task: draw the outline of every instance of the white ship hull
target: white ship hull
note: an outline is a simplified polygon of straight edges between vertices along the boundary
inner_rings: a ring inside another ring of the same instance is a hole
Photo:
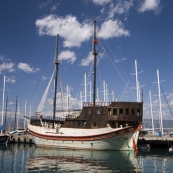
[[[108,126],[108,127],[96,129],[86,129],[64,128],[60,128],[58,133],[56,133],[56,129],[51,129],[43,127],[34,126],[30,124],[28,124],[28,128],[32,136],[33,136],[33,140],[37,146],[47,147],[66,148],[77,149],[98,150],[134,150],[134,143],[137,144],[137,143],[138,136],[141,125],[140,123],[138,126],[131,127],[119,128],[114,129]]]

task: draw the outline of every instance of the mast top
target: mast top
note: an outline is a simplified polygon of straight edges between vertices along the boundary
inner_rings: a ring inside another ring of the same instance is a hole
[[[56,55],[55,62],[53,62],[57,65],[61,64],[60,63],[60,61],[58,59],[58,44],[59,38],[59,34],[57,34],[56,45]]]

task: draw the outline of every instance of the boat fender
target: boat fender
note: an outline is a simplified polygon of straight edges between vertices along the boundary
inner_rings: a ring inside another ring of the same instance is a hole
[[[92,102],[89,102],[88,105],[90,107],[93,105]]]
[[[12,141],[13,141],[13,136],[9,136],[9,140]]]

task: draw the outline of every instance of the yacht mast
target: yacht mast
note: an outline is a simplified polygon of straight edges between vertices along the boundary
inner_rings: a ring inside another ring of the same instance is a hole
[[[95,106],[96,96],[96,69],[97,57],[98,53],[96,49],[96,45],[98,42],[97,38],[96,37],[96,22],[97,22],[95,19],[94,24],[94,46],[93,50],[94,60],[94,78],[93,93],[93,106]]]
[[[18,129],[17,128],[16,115],[17,117],[17,108],[18,104],[17,101],[18,97],[16,95],[16,104],[15,115],[14,126],[14,130]]]
[[[84,99],[86,104],[87,100],[87,96],[86,85],[87,85],[86,82],[86,72],[84,72]]]
[[[159,101],[159,106],[160,120],[160,130],[163,135],[163,128],[162,115],[162,105],[161,98],[160,85],[159,71],[158,69],[157,71],[158,85]]]
[[[135,59],[135,67],[136,81],[136,90],[137,98],[137,102],[139,102],[139,87],[138,74],[137,65],[137,61]]]
[[[54,95],[53,110],[53,130],[54,128],[55,121],[56,107],[56,99],[57,85],[57,79],[59,71],[58,65],[59,67],[58,53],[58,45],[59,35],[57,35],[56,47],[56,51],[55,64],[55,69],[56,67],[55,72],[55,88]]]
[[[152,124],[152,133],[155,134],[154,127],[154,121],[153,116],[152,103],[151,95],[151,91],[149,91],[150,103],[151,112]]]
[[[3,131],[3,123],[4,109],[4,102],[5,88],[5,76],[4,74],[4,79],[3,92],[2,105],[2,118],[1,127]]]
[[[91,101],[92,94],[91,85],[91,80],[89,84],[90,86],[90,93],[89,91],[90,97],[90,103]]]
[[[7,95],[6,104],[5,117],[4,128],[4,132],[6,132],[6,125],[7,113],[7,105],[8,101],[8,97]]]

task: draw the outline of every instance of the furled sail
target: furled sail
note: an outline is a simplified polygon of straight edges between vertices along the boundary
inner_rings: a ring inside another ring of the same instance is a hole
[[[47,96],[49,90],[52,80],[53,77],[55,72],[55,68],[53,72],[53,73],[50,79],[45,91],[43,95],[41,100],[37,109],[37,112],[41,112],[43,109]]]

